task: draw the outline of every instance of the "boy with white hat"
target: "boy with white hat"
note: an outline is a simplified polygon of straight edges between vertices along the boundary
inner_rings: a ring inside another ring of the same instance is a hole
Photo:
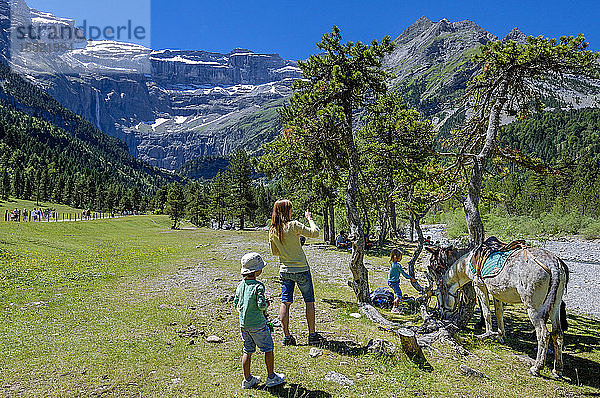
[[[260,382],[260,377],[252,376],[250,372],[251,356],[255,351],[257,345],[265,354],[265,362],[268,374],[265,387],[272,387],[283,383],[286,375],[274,373],[274,343],[264,313],[269,304],[265,297],[265,285],[255,279],[261,274],[266,264],[258,253],[246,253],[241,260],[241,273],[244,278],[237,287],[234,303],[239,312],[240,326],[244,344],[242,362],[244,377],[242,388],[246,389],[254,386]]]

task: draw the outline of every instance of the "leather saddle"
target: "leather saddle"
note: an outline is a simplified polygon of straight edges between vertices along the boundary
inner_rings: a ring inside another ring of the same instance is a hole
[[[506,252],[522,248],[527,248],[526,244],[524,240],[516,240],[508,244],[502,242],[496,237],[492,236],[485,240],[475,251],[471,259],[471,264],[477,276],[481,278],[481,272],[485,263],[491,254],[497,252]]]

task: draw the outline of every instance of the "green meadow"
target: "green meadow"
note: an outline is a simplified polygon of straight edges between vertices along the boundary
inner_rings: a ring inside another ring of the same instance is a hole
[[[474,338],[474,324],[456,337],[469,354],[464,356],[442,342],[424,351],[429,365],[419,367],[401,353],[385,358],[367,352],[366,345],[373,337],[387,340],[400,347],[397,337],[362,318],[349,316],[357,311],[352,291],[345,285],[349,275],[346,253],[321,246],[317,240],[309,240],[306,250],[315,280],[318,330],[332,342],[323,348],[323,356],[310,358],[301,300],[292,306],[292,329],[301,345],[283,348],[281,329],[274,329],[276,371],[286,373],[288,383],[275,389],[241,390],[241,342],[236,311],[230,301],[239,280],[239,259],[246,251],[259,251],[269,264],[260,278],[276,304],[278,299],[277,260],[268,253],[266,231],[217,231],[184,225],[181,230],[170,230],[171,221],[166,216],[140,216],[82,222],[48,223],[0,223],[0,392],[5,396],[81,396],[320,397],[426,397],[479,396],[491,397],[600,396],[600,340],[597,321],[570,314],[571,327],[565,337],[565,379],[553,380],[547,368],[539,379],[529,376],[521,355],[534,356],[535,344],[532,329],[520,306],[507,306],[507,338],[504,345],[492,340],[482,342]],[[372,287],[384,286],[388,263],[385,251],[371,253],[366,259]],[[252,373],[266,378],[262,355],[253,356]],[[345,386],[326,379],[329,372],[343,373],[353,384]],[[461,363],[483,372],[485,377],[468,377],[458,370]],[[395,320],[418,323],[418,315],[410,313],[395,316]],[[213,334],[224,340],[220,343],[208,343],[205,339]],[[407,285],[402,287],[409,296],[417,294]],[[269,309],[270,317],[276,317],[276,305]]]

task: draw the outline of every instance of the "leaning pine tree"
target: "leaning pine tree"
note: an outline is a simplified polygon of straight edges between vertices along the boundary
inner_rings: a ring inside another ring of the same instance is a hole
[[[347,159],[347,184],[345,200],[346,214],[353,248],[350,263],[353,279],[350,284],[355,292],[359,303],[369,303],[369,291],[368,274],[363,261],[365,243],[363,227],[358,207],[360,157],[356,145],[353,113],[364,106],[370,99],[386,91],[386,74],[381,68],[382,57],[393,49],[393,44],[388,36],[384,37],[381,42],[374,41],[369,45],[358,42],[341,43],[340,30],[334,25],[332,32],[324,35],[321,42],[317,43],[320,53],[311,55],[308,60],[299,62],[304,79],[296,81],[294,85],[295,91],[290,99],[290,103],[280,112],[284,123],[284,129],[290,140],[328,146],[319,152],[335,156],[342,152]]]
[[[475,247],[482,243],[484,238],[484,229],[479,210],[483,173],[490,158],[496,154],[530,167],[536,167],[529,156],[498,147],[498,134],[500,130],[500,121],[503,114],[515,115],[522,119],[532,112],[543,108],[540,98],[544,91],[543,81],[558,84],[565,74],[579,76],[598,77],[598,54],[586,49],[588,45],[582,35],[575,37],[561,37],[559,41],[542,37],[528,37],[526,43],[521,44],[510,41],[506,43],[500,42],[490,42],[481,48],[474,60],[482,66],[481,72],[469,83],[469,112],[472,116],[460,132],[461,150],[457,155],[470,170],[467,194],[462,198],[469,233],[470,247]]]

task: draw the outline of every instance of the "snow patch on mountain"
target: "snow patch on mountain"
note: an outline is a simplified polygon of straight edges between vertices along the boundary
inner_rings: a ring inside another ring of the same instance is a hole
[[[155,121],[151,126],[154,131],[160,126],[166,122],[167,122],[171,119],[165,118],[159,118],[155,120]]]

